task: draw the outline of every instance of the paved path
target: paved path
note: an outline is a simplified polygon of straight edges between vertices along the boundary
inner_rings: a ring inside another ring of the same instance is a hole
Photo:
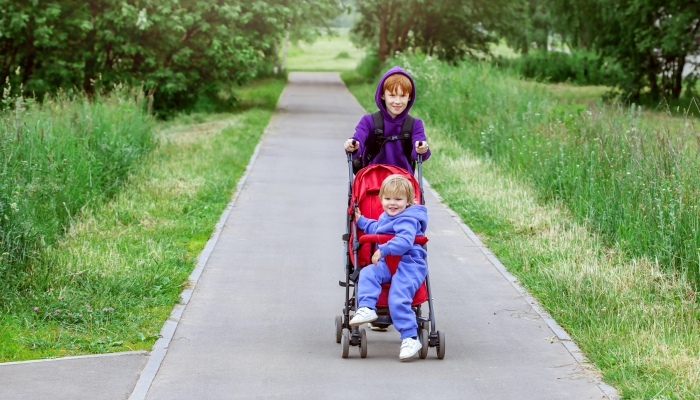
[[[8,400],[28,399],[33,400],[68,400],[125,399],[130,395],[148,358],[147,351],[138,351],[95,356],[68,357],[59,359],[6,363],[0,363],[0,400]]]
[[[561,343],[549,341],[555,335],[431,194],[426,197],[429,210],[430,266],[438,326],[447,333],[447,357],[437,361],[433,348],[428,359],[402,363],[398,360],[399,338],[395,330],[385,333],[369,332],[369,358],[360,359],[356,348],[351,348],[351,358],[342,360],[334,336],[334,316],[342,310],[343,290],[337,283],[343,276],[342,243],[348,173],[340,143],[351,134],[363,111],[335,73],[292,73],[257,158],[177,328],[165,358],[148,393],[148,399],[233,398],[302,398],[307,399],[354,398],[382,393],[381,398],[570,399],[601,399],[603,392],[581,368]]]
[[[361,360],[355,348],[351,348],[351,358],[342,360],[334,336],[334,316],[341,312],[344,292],[336,283],[343,278],[342,241],[348,175],[340,143],[351,134],[363,111],[335,73],[292,73],[255,162],[178,325],[164,359],[146,396],[150,399],[300,398],[306,399],[351,398],[374,396],[384,399],[440,398],[507,399],[601,399],[603,392],[560,342],[550,340],[555,334],[430,193],[426,193],[429,212],[430,268],[438,327],[446,332],[447,356],[438,361],[432,348],[428,360],[398,361],[400,339],[396,331],[368,333],[369,357]],[[118,356],[74,359],[36,363],[0,365],[0,398],[124,399],[131,393],[147,358],[142,354],[126,354]]]

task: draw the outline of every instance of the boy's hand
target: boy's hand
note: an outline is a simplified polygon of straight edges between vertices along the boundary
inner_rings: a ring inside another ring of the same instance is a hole
[[[361,213],[359,207],[356,207],[355,210],[355,221],[359,220],[360,216],[361,218]]]
[[[379,260],[382,256],[380,250],[378,249],[373,255],[371,259],[371,262],[375,265],[377,264]]]
[[[415,144],[415,148],[417,153],[420,154],[425,154],[428,150],[429,147],[426,141],[416,141]]]
[[[344,147],[346,151],[351,153],[356,151],[359,147],[359,142],[358,142],[354,139],[349,139],[345,141]]]

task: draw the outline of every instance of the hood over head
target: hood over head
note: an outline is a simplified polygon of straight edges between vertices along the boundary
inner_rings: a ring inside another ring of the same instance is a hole
[[[398,122],[402,122],[405,117],[409,112],[416,98],[416,89],[415,84],[411,76],[403,69],[398,66],[394,66],[383,75],[376,89],[375,100],[377,106],[382,112],[385,119],[392,120]],[[388,112],[381,97],[383,94],[383,88],[385,80],[390,76],[397,73],[400,73],[408,78],[413,88],[409,101],[405,110],[394,119]]]

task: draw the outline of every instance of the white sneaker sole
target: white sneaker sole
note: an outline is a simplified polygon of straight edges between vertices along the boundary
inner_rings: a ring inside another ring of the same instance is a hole
[[[370,324],[369,328],[373,331],[380,332],[387,332],[388,330],[388,328],[383,328],[376,326]]]
[[[365,323],[372,322],[378,319],[378,316],[374,315],[376,316],[371,316],[364,318],[366,319],[361,319],[354,317],[350,320],[349,325],[349,326],[353,327],[361,325]]]
[[[416,355],[420,351],[421,347],[419,345],[412,354],[401,356],[400,354],[400,360],[406,360],[411,358]]]

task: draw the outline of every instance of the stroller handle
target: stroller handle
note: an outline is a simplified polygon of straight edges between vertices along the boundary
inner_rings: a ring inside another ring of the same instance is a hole
[[[416,173],[419,184],[421,201],[421,205],[425,205],[424,193],[423,182],[422,168],[423,156],[422,154],[417,154],[417,160],[416,158],[417,164]]]

